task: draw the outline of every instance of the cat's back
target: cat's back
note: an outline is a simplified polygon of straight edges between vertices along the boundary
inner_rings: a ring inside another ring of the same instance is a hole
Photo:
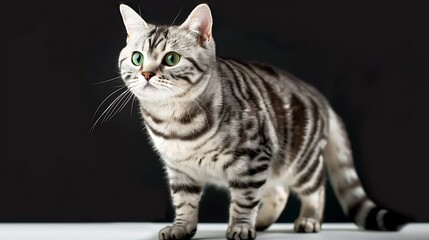
[[[287,105],[288,101],[293,97],[297,97],[303,100],[304,102],[315,101],[322,111],[325,111],[329,104],[325,97],[313,86],[300,79],[291,73],[285,70],[272,65],[256,61],[249,60],[218,58],[219,69],[222,75],[221,78],[225,86],[234,88],[235,87],[241,89],[235,93],[231,93],[237,97],[239,93],[246,100],[254,100],[260,97],[267,100],[270,99],[275,104],[280,104]]]

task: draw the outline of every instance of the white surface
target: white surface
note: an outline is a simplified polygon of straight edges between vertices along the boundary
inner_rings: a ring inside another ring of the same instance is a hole
[[[54,224],[0,224],[0,240],[106,240],[140,240],[157,239],[157,232],[167,224],[162,223],[108,223]],[[364,239],[373,240],[429,240],[429,224],[412,224],[408,225],[399,232],[375,232],[358,230],[356,226],[352,224],[323,224],[322,228],[322,232],[315,234],[301,234],[293,233],[292,228],[292,224],[276,224],[264,232],[258,232],[257,240],[337,240],[360,240]],[[198,240],[212,240],[225,239],[226,224],[199,224],[197,233],[193,239]]]

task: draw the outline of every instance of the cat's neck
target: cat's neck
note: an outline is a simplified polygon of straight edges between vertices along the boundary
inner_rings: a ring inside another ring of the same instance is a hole
[[[215,66],[212,71],[203,78],[201,82],[202,86],[198,86],[200,89],[164,99],[157,101],[144,101],[140,100],[140,107],[145,121],[148,116],[151,116],[160,120],[165,121],[184,118],[182,117],[194,114],[196,114],[195,111],[199,112],[206,111],[213,105],[221,105],[222,98],[221,83],[219,80],[218,72]]]

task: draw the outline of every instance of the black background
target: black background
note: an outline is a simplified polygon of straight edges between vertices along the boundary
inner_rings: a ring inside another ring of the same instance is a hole
[[[129,104],[109,122],[97,125],[93,132],[88,132],[94,123],[93,116],[101,102],[122,84],[120,79],[96,85],[95,84],[118,76],[117,61],[119,52],[124,45],[126,34],[118,9],[118,1],[95,0],[91,1],[11,1],[2,4],[2,13],[3,64],[1,91],[3,105],[1,131],[3,140],[0,164],[0,222],[170,221],[173,215],[160,162],[148,142],[135,105]],[[213,33],[219,55],[259,60],[285,69],[317,87],[330,101],[335,109],[345,120],[354,149],[358,171],[370,196],[383,205],[414,217],[418,221],[429,221],[428,171],[427,138],[429,134],[428,102],[429,98],[429,16],[424,1],[273,1],[214,1],[208,1],[214,17]],[[199,1],[171,0],[141,1],[141,14],[148,23],[170,24],[183,6],[176,23],[181,23]],[[224,191],[209,188],[201,203],[200,220],[206,222],[227,222],[228,196]],[[325,218],[328,223],[346,221],[333,194],[329,190]],[[291,222],[297,217],[299,204],[292,196],[280,221]],[[101,106],[101,112],[114,100],[115,94]],[[137,1],[124,1],[131,6],[138,11]]]

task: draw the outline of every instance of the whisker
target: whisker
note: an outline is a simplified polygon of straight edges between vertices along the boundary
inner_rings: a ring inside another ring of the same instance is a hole
[[[140,17],[141,15],[141,9],[140,2],[141,1],[137,0],[139,12]]]
[[[127,86],[122,86],[121,88],[116,90],[107,96],[101,103],[97,108],[93,116],[93,120],[94,119],[98,111],[105,101],[111,96],[122,89],[126,87]]]
[[[93,86],[109,82],[116,80],[122,77],[120,76],[115,77],[104,81],[103,81],[91,84],[91,86]]]
[[[124,95],[127,96],[122,99],[124,99],[122,105],[115,111],[117,112],[112,113],[108,119],[105,121],[107,122],[111,120],[114,116],[124,109],[124,108],[129,101],[132,97],[133,96],[132,92],[128,91],[128,93]],[[118,105],[119,107],[119,104]]]
[[[175,17],[173,21],[170,26],[173,26],[175,22],[180,14],[183,8],[183,5],[182,5],[178,13]]]
[[[127,89],[127,90],[120,94],[108,108],[110,108],[108,112],[105,115],[102,121],[102,123],[108,122],[107,121],[107,119],[109,119],[112,113],[116,111],[116,110],[121,103],[120,102],[126,97],[129,92],[129,89]]]
[[[119,98],[123,96],[128,91],[129,91],[128,89],[126,90],[118,96],[115,99],[100,115],[97,119],[92,126],[89,131],[91,134],[95,128],[97,124],[103,116],[105,117],[106,112],[110,111],[110,109],[112,106],[113,105],[117,102]],[[117,91],[120,90],[119,88]],[[107,98],[106,99],[107,101]]]
[[[133,98],[131,102],[130,119],[132,117],[133,107],[134,103],[136,99],[136,97],[133,93]]]

